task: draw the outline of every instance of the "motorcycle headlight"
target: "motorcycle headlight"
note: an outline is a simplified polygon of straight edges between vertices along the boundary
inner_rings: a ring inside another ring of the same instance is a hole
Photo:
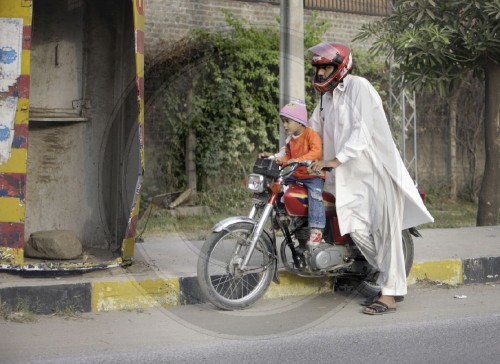
[[[251,174],[248,176],[247,189],[250,191],[256,193],[260,193],[264,191],[265,185],[265,178],[263,175],[257,174]]]

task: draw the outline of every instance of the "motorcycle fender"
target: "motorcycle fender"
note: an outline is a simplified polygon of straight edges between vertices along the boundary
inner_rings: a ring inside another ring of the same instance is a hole
[[[413,228],[409,228],[408,230],[410,234],[416,237],[422,237],[422,236],[415,227],[411,227]]]
[[[217,223],[212,229],[213,232],[219,232],[223,230],[228,227],[228,226],[233,224],[242,222],[249,223],[255,225],[256,221],[250,218],[243,216],[233,216],[235,217],[230,217],[223,220]]]
[[[217,233],[223,230],[229,226],[233,224],[242,222],[249,223],[255,226],[257,221],[247,217],[243,216],[233,216],[235,217],[230,217],[223,220],[219,222],[213,227],[212,231]],[[265,230],[264,229],[263,234],[266,234],[269,240],[273,242],[275,261],[276,267],[278,262],[277,257],[277,253],[275,240],[270,233]],[[275,269],[273,280],[275,283],[280,284],[278,273],[278,269]]]

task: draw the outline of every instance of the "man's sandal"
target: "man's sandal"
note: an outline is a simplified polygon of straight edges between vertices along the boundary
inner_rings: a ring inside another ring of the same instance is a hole
[[[396,312],[396,308],[391,308],[386,304],[382,302],[377,300],[378,301],[374,301],[371,305],[366,307],[362,312],[365,314],[372,315],[382,315],[388,313],[394,313]]]
[[[379,299],[381,295],[381,293],[380,291],[377,295],[366,299],[362,302],[359,304],[362,306],[368,307],[369,306]],[[394,296],[395,303],[396,302],[400,302],[404,301],[404,296]]]

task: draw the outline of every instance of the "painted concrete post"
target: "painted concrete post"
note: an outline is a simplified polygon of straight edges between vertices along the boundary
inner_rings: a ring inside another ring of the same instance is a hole
[[[24,234],[26,201],[25,202],[26,188],[28,119],[30,72],[31,30],[32,10],[31,1],[14,1],[0,0],[0,7],[0,132],[0,266],[4,264],[13,265],[23,263]]]
[[[304,39],[303,0],[290,0],[288,1],[281,1],[280,10],[281,19],[280,30],[281,35],[280,56],[280,109],[291,100],[304,99],[305,95],[304,84]],[[280,147],[284,145],[286,137],[284,130],[280,123]]]

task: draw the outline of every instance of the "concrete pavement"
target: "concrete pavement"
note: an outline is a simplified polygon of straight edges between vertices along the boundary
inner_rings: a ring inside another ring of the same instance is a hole
[[[21,275],[4,271],[0,273],[0,301],[14,309],[26,308],[34,312],[45,314],[67,310],[90,312],[117,310],[137,310],[158,305],[165,306],[192,304],[202,302],[196,278],[196,268],[199,249],[204,241],[192,241],[180,235],[148,236],[142,243],[137,243],[135,247],[134,264],[128,267],[120,267],[86,273],[45,277],[31,277],[27,274]],[[409,277],[409,284],[413,284],[419,280],[426,280],[453,285],[484,282],[492,282],[500,280],[500,226],[448,229],[431,229],[421,230],[422,238],[414,238],[414,264]],[[313,279],[296,277],[285,272],[280,274],[281,284],[272,284],[265,297],[277,297],[316,294],[331,290],[328,279]]]

